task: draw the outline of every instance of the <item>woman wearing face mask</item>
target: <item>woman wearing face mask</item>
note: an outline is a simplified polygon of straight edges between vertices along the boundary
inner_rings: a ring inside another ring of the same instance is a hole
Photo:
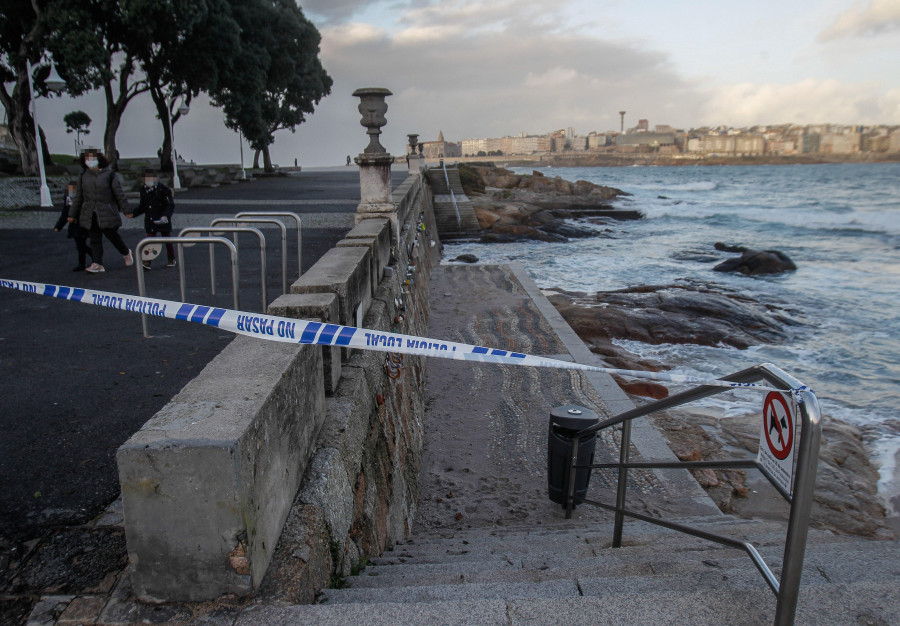
[[[144,183],[140,190],[140,204],[133,214],[126,214],[128,218],[144,215],[144,228],[148,237],[154,237],[158,233],[164,237],[171,236],[172,226],[171,220],[174,209],[173,194],[167,186],[159,182],[157,173],[152,170],[146,170],[142,179]],[[167,261],[167,268],[176,266],[175,253],[175,246],[171,243],[166,243]],[[143,260],[143,267],[146,271],[151,269],[151,260]]]
[[[133,257],[118,231],[122,223],[119,213],[129,213],[128,202],[122,187],[120,178],[111,170],[106,159],[100,151],[95,149],[86,149],[81,155],[81,162],[83,169],[69,213],[68,222],[77,222],[89,232],[93,263],[84,270],[91,273],[104,272],[102,237],[106,237],[123,257],[127,267],[133,265]]]

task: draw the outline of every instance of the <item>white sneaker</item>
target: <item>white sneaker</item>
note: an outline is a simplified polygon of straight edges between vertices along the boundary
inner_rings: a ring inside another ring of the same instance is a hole
[[[127,255],[124,255],[123,259],[124,257],[125,266],[128,267],[132,266],[134,263],[134,259],[131,251],[129,250]]]
[[[105,268],[103,266],[96,263],[93,263],[84,270],[87,272],[92,273],[96,273],[105,272]]]

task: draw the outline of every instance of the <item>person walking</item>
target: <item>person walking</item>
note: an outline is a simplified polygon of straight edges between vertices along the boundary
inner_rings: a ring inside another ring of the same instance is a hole
[[[140,190],[140,204],[133,214],[125,214],[130,218],[144,214],[144,227],[147,237],[154,237],[158,234],[164,237],[171,236],[172,228],[172,217],[174,210],[174,201],[172,191],[165,185],[159,182],[157,172],[153,170],[145,170],[143,177],[143,184]],[[171,243],[166,243],[167,267],[176,267],[175,246]],[[152,269],[150,260],[143,260],[143,268],[148,271]]]
[[[78,257],[78,264],[71,270],[75,272],[86,270],[86,255],[92,255],[91,249],[87,245],[88,232],[77,223],[68,223],[68,232],[67,237],[75,240]],[[67,193],[62,203],[60,216],[54,228],[54,232],[60,232],[63,226],[67,224],[69,213],[77,188],[77,184],[75,180],[68,182]]]
[[[90,273],[98,273],[106,271],[103,265],[103,237],[106,237],[123,257],[126,267],[134,264],[133,255],[118,232],[122,222],[120,213],[129,213],[128,201],[123,190],[120,177],[111,169],[105,156],[98,149],[88,148],[83,151],[80,159],[83,169],[69,213],[68,223],[76,223],[89,231],[93,263],[84,269]]]

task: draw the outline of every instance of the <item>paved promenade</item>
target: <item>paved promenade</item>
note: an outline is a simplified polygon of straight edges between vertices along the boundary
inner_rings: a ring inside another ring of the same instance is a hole
[[[142,338],[140,316],[0,289],[0,485],[0,596],[7,592],[7,577],[39,538],[42,545],[62,527],[83,524],[97,517],[119,495],[115,455],[117,448],[201,370],[232,338],[232,334],[171,320],[150,319],[152,339]],[[336,168],[207,189],[194,189],[176,194],[175,228],[208,224],[216,216],[231,216],[242,210],[276,210],[297,212],[303,220],[303,267],[308,268],[351,228],[359,196],[358,170]],[[0,274],[2,278],[42,282],[131,294],[137,294],[136,269],[126,267],[117,252],[106,241],[103,274],[72,273],[76,260],[74,241],[52,230],[58,210],[0,210]],[[185,251],[189,301],[231,307],[230,280],[224,252],[218,253],[220,296],[210,296],[207,251],[199,246]],[[260,311],[259,249],[251,236],[241,236],[241,305],[245,310]],[[180,301],[177,269],[164,267],[164,261],[157,261],[147,276],[147,295]],[[269,300],[281,292],[280,231],[266,227]],[[122,236],[132,249],[143,236],[143,218],[123,221]],[[291,220],[285,220],[288,227],[288,283],[297,278],[296,243]],[[405,172],[394,173],[395,184],[405,179]]]

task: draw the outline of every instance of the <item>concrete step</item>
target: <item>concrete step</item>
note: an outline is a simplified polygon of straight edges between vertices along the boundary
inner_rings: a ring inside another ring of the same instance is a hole
[[[348,579],[348,584],[355,588],[491,582],[532,582],[577,577],[611,576],[616,577],[672,575],[693,575],[710,571],[731,572],[751,572],[753,578],[759,577],[752,563],[743,551],[724,547],[692,551],[651,550],[630,548],[608,549],[598,552],[597,556],[573,559],[555,555],[487,558],[449,563],[387,565],[371,566],[357,576]],[[859,580],[900,580],[900,547],[894,542],[869,542],[859,541],[854,544],[829,544],[813,545],[808,548],[804,564],[804,582],[816,579],[831,582],[853,582]],[[775,573],[779,574],[783,550],[780,545],[759,549],[760,553]]]
[[[580,592],[574,578],[535,582],[468,583],[444,585],[428,585],[382,588],[352,588],[323,590],[319,603],[343,604],[359,603],[401,602],[405,603],[434,602],[452,600],[498,598],[506,599],[521,598],[554,598],[572,596],[578,596]]]
[[[393,565],[405,563],[448,563],[494,557],[512,559],[525,556],[538,558],[542,555],[555,555],[568,557],[578,555],[590,556],[588,552],[598,553],[611,547],[611,540],[608,534],[580,534],[541,536],[520,539],[500,538],[493,541],[485,540],[472,541],[462,540],[454,543],[400,545],[372,560],[373,565]],[[660,552],[698,551],[716,548],[719,544],[687,535],[676,534],[663,537],[656,535],[638,538],[627,537],[621,549],[627,553],[644,554],[654,554]],[[785,531],[746,534],[720,529],[721,534],[737,539],[749,541],[758,548],[784,546]],[[826,531],[812,530],[808,538],[808,545],[835,542],[836,536]]]
[[[631,589],[601,596],[582,596],[494,599],[471,598],[432,602],[393,602],[346,604],[302,605],[285,607],[253,606],[242,611],[234,623],[240,626],[310,623],[325,626],[365,623],[372,626],[419,625],[509,624],[513,625],[575,623],[604,624],[664,624],[671,626],[772,623],[775,612],[775,598],[767,588],[741,588],[697,587],[689,590],[659,589],[649,591]],[[885,624],[900,623],[900,603],[897,598],[895,581],[881,583],[865,582],[846,585],[815,585],[801,589],[796,619],[797,624]]]

